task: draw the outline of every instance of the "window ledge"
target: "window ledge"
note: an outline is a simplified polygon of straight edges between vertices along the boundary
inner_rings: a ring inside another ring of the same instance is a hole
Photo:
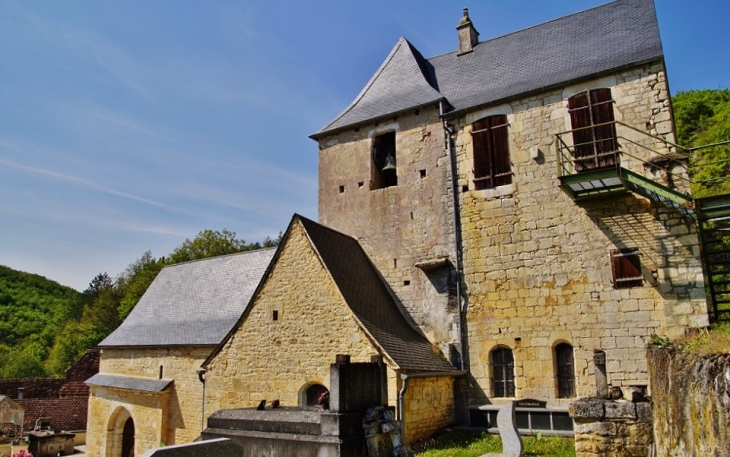
[[[514,187],[514,183],[506,185],[500,186],[495,188],[479,190],[474,190],[477,194],[485,198],[489,199],[493,199],[512,195],[515,191]]]

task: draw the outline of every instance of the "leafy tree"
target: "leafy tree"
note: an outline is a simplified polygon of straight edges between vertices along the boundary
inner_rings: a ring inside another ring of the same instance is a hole
[[[730,140],[730,89],[721,89],[719,90],[695,90],[679,93],[672,99],[677,135],[677,139],[680,145],[688,147],[696,147],[713,144]],[[730,180],[726,178],[730,175],[730,144],[697,150],[693,155],[693,193],[694,197],[700,197],[730,192]]]
[[[202,231],[192,240],[186,239],[181,246],[174,250],[169,259],[170,263],[177,263],[223,255],[250,250],[257,249],[262,246],[258,243],[248,244],[242,239],[236,239],[236,232],[225,229],[221,231],[216,231],[207,229]]]

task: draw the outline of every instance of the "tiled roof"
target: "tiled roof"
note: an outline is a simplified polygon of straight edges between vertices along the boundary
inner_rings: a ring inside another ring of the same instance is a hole
[[[335,282],[346,302],[366,331],[372,336],[388,357],[396,363],[400,369],[418,371],[455,371],[454,367],[447,361],[438,355],[427,338],[413,327],[402,313],[388,287],[356,239],[321,225],[301,216],[295,216],[295,220],[299,219],[318,253]]]
[[[128,376],[100,374],[96,374],[87,380],[86,383],[93,386],[109,387],[114,388],[158,393],[163,391],[173,383],[173,379],[156,379],[132,377]]]
[[[218,345],[242,314],[275,252],[275,248],[269,248],[216,257],[169,266],[161,271],[124,322],[111,334],[98,345],[102,348],[107,347],[194,346]]]
[[[496,103],[526,94],[641,63],[660,59],[663,55],[653,0],[617,0],[607,4],[541,24],[477,44],[472,52],[458,56],[456,51],[423,61],[419,60],[420,53],[402,38],[363,91],[347,109],[313,136],[317,138],[326,134],[445,98],[453,113]],[[416,72],[411,60],[415,60],[423,73]],[[440,97],[425,89],[426,84],[438,93]],[[419,87],[419,98],[410,96]],[[409,52],[414,59],[406,58]]]
[[[50,418],[52,424],[56,430],[73,431],[82,430],[86,430],[88,401],[88,397],[80,398],[46,399],[33,398],[20,400],[15,401],[25,409],[24,424],[24,430],[34,430],[36,419],[43,418]]]

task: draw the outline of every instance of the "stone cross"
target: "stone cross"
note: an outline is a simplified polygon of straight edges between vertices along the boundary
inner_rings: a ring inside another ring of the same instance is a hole
[[[516,427],[515,412],[515,406],[514,402],[509,402],[499,410],[497,417],[497,423],[503,447],[502,453],[490,453],[482,455],[481,457],[518,457],[522,455],[523,445],[522,439]]]

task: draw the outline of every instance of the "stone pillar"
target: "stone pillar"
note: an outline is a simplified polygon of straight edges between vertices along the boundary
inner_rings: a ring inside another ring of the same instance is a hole
[[[576,457],[606,457],[620,455],[626,457],[645,457],[650,454],[653,447],[652,424],[652,407],[650,402],[644,402],[634,403],[623,400],[616,401],[594,398],[577,399],[570,407],[569,412],[575,423],[575,443]]]

